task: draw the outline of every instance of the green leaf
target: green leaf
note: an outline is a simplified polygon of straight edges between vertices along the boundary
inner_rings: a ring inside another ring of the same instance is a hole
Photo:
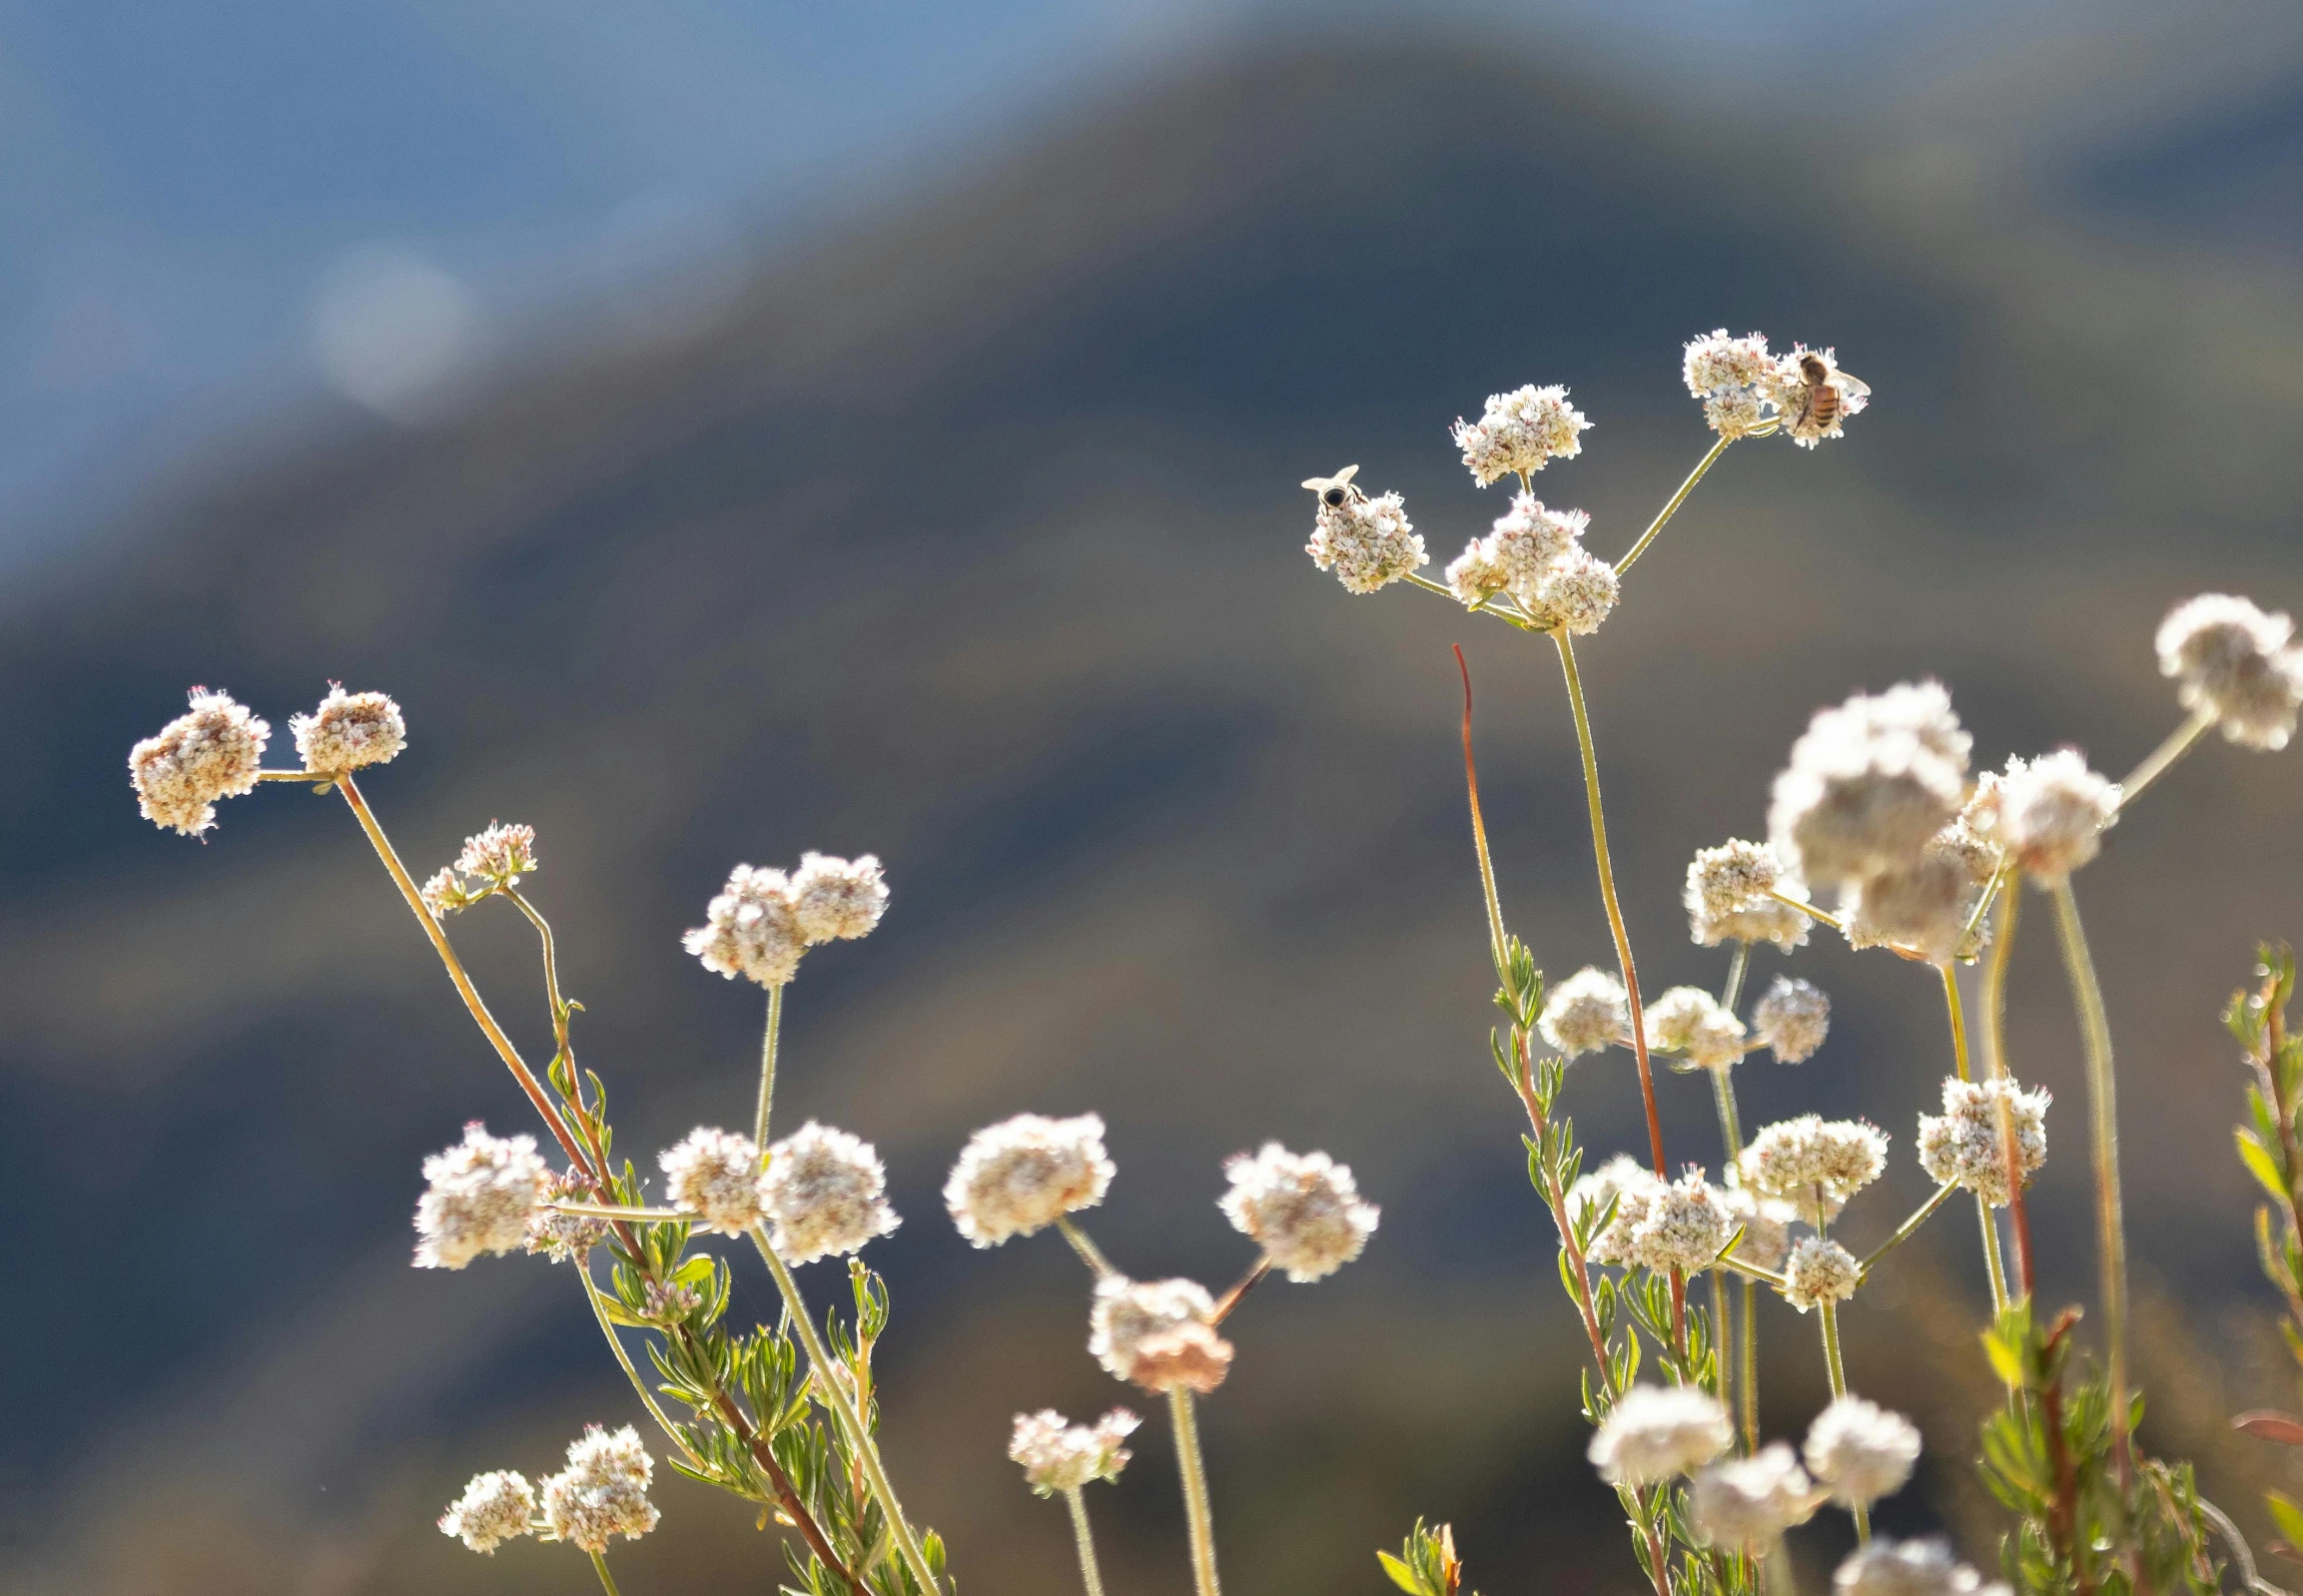
[[[2303,1546],[2303,1509],[2285,1494],[2274,1490],[2266,1493],[2266,1506],[2282,1534],[2292,1544]]]
[[[2010,1389],[2020,1389],[2025,1382],[2020,1351],[1996,1332],[1986,1331],[1981,1338],[1986,1355],[1994,1371]]]
[[[2287,1188],[2273,1156],[2254,1133],[2244,1128],[2235,1128],[2234,1133],[2236,1148],[2241,1162],[2270,1196],[2283,1203],[2289,1199]]]
[[[1375,1554],[1382,1568],[1396,1586],[1413,1596],[1427,1596],[1422,1583],[1405,1563],[1386,1552],[1379,1550]]]

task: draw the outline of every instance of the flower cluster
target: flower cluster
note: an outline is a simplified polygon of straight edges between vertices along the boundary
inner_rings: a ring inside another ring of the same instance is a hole
[[[1788,952],[1806,943],[1811,917],[1770,895],[1775,893],[1805,901],[1808,887],[1798,872],[1773,845],[1733,839],[1716,847],[1699,850],[1688,868],[1684,896],[1693,942],[1709,948],[1731,940],[1748,943],[1769,942]]]
[[[874,1237],[891,1232],[901,1221],[885,1198],[885,1170],[872,1146],[854,1136],[810,1121],[797,1133],[768,1149],[766,1173],[758,1181],[757,1196],[765,1218],[772,1224],[771,1245],[787,1264],[797,1265],[830,1255],[855,1253]]]
[[[1329,504],[1323,497],[1315,513],[1314,530],[1305,547],[1319,570],[1332,570],[1346,590],[1356,594],[1372,593],[1429,563],[1422,537],[1414,532],[1397,491],[1371,497],[1349,488],[1339,502]]]
[[[1802,446],[1813,448],[1823,439],[1843,436],[1844,420],[1867,406],[1869,388],[1837,372],[1835,350],[1812,351],[1806,346],[1797,344],[1791,354],[1776,361],[1760,386],[1761,397],[1776,406],[1784,432]]]
[[[1767,1555],[1788,1531],[1811,1518],[1824,1499],[1788,1444],[1777,1440],[1747,1457],[1713,1463],[1694,1474],[1687,1502],[1690,1526],[1704,1543],[1757,1556]]]
[[[2187,709],[2211,718],[2230,742],[2272,752],[2284,747],[2292,735],[2303,700],[2303,648],[2293,644],[2294,624],[2286,612],[2267,613],[2247,598],[2225,594],[2204,594],[2183,602],[2170,612],[2157,631],[2155,642],[2161,673],[2177,681],[2180,701]]]
[[[1739,1170],[1743,1184],[1758,1195],[1791,1202],[1811,1225],[1835,1218],[1850,1198],[1884,1173],[1889,1138],[1868,1123],[1857,1121],[1826,1121],[1811,1115],[1771,1125],[1760,1131],[1740,1157]]]
[[[1819,1050],[1828,1035],[1831,1007],[1828,995],[1807,980],[1780,976],[1753,1009],[1752,1031],[1758,1044],[1768,1047],[1780,1063],[1794,1065],[1805,1062]]]
[[[1093,1114],[1060,1120],[1027,1113],[974,1134],[953,1169],[944,1190],[945,1202],[962,1234],[979,1248],[998,1244],[1016,1235],[1030,1235],[1055,1222],[1061,1215],[1101,1203],[1116,1171],[1105,1149],[1103,1119]]]
[[[1848,1557],[1834,1573],[1835,1596],[2009,1596],[2009,1587],[2002,1583],[1985,1584],[1973,1568],[1957,1562],[1944,1542],[1933,1540],[1891,1541],[1877,1538]]]
[[[1592,967],[1587,967],[1550,990],[1539,1020],[1539,1035],[1566,1060],[1630,1041],[1631,1025],[1628,995],[1621,979]]]
[[[249,793],[259,784],[262,757],[270,737],[270,725],[225,693],[193,688],[188,711],[154,735],[135,744],[129,756],[130,775],[143,817],[186,836],[198,835],[214,826],[216,801]]]
[[[580,1262],[608,1233],[608,1220],[597,1215],[569,1213],[550,1205],[558,1201],[597,1202],[599,1194],[590,1178],[573,1167],[548,1179],[538,1204],[528,1216],[523,1248],[528,1253],[545,1253],[552,1262]]]
[[[436,1524],[443,1534],[460,1539],[469,1550],[489,1555],[503,1542],[534,1533],[537,1503],[533,1489],[527,1479],[515,1471],[489,1471],[472,1477],[461,1495],[449,1505]]]
[[[492,1138],[477,1121],[466,1124],[463,1143],[424,1160],[421,1171],[427,1184],[413,1218],[421,1239],[415,1250],[416,1266],[461,1269],[481,1253],[502,1254],[525,1246],[531,1214],[553,1187],[553,1174],[538,1155],[533,1137]]]
[[[1523,490],[1485,536],[1473,540],[1445,570],[1450,591],[1467,606],[1475,606],[1507,591],[1523,612],[1545,629],[1560,627],[1577,636],[1595,631],[1616,603],[1621,587],[1614,567],[1585,548],[1581,540],[1590,519],[1582,509],[1554,510]]]
[[[1714,1070],[1729,1068],[1744,1056],[1747,1032],[1744,1023],[1703,989],[1685,985],[1665,991],[1644,1012],[1650,1050],[1683,1054],[1694,1066]]]
[[[343,777],[360,768],[392,760],[406,745],[406,727],[401,711],[391,698],[380,692],[346,693],[340,685],[335,684],[313,714],[291,716],[291,730],[305,769],[324,777]]]
[[[1947,693],[1938,683],[1902,684],[1880,695],[1856,695],[1839,707],[1818,712],[1792,750],[1789,765],[1774,783],[1769,820],[1771,837],[1793,857],[1810,883],[1840,887],[1857,886],[1882,872],[1910,867],[1929,840],[1956,817],[1963,801],[1970,740],[1952,711]]]
[[[2005,1106],[2024,1183],[2042,1166],[2046,1155],[2044,1115],[2051,1098],[2044,1088],[2026,1091],[2003,1079],[1972,1082],[1946,1077],[1942,1092],[1943,1114],[1919,1117],[1917,1147],[1921,1169],[1938,1185],[1955,1184],[1999,1207],[2009,1203],[2010,1195],[1999,1111]]]
[[[1296,1282],[1318,1280],[1359,1255],[1377,1223],[1379,1210],[1360,1199],[1349,1168],[1335,1164],[1325,1153],[1294,1155],[1274,1141],[1252,1156],[1239,1154],[1224,1166],[1231,1187],[1218,1204],[1233,1226],[1261,1246],[1266,1257]]]
[[[2052,885],[2097,856],[2101,832],[2114,823],[2122,798],[2119,785],[2093,772],[2076,749],[2061,749],[2035,759],[2010,758],[2004,771],[1982,777],[1961,816],[1964,825],[2002,850],[2006,858],[2043,885]]]
[[[636,1540],[654,1528],[660,1515],[646,1495],[654,1464],[633,1428],[627,1425],[611,1432],[594,1425],[566,1449],[567,1467],[543,1480],[540,1491],[543,1521],[551,1537],[596,1554],[605,1551],[614,1535]]]
[[[698,1128],[679,1144],[659,1155],[658,1163],[666,1176],[666,1196],[674,1207],[697,1215],[704,1230],[734,1236],[745,1234],[762,1217],[762,1157],[756,1144],[747,1137],[709,1128]]]
[[[1833,1499],[1845,1506],[1867,1508],[1875,1501],[1899,1491],[1910,1480],[1921,1451],[1921,1436],[1910,1420],[1861,1397],[1843,1396],[1833,1402],[1812,1422],[1803,1453],[1809,1473],[1831,1490]]]
[[[1227,1374],[1234,1350],[1210,1325],[1215,1303],[1207,1291],[1195,1282],[1180,1278],[1143,1282],[1112,1274],[1099,1280],[1092,1309],[1089,1351],[1112,1375],[1157,1393],[1179,1387],[1203,1393],[1213,1390]]]
[[[1801,1238],[1791,1247],[1784,1269],[1784,1298],[1803,1314],[1814,1307],[1851,1298],[1863,1278],[1859,1262],[1840,1242],[1817,1234]]]
[[[1132,1455],[1123,1443],[1141,1423],[1136,1414],[1124,1408],[1115,1408],[1092,1426],[1072,1426],[1062,1413],[1047,1409],[1032,1415],[1017,1414],[1009,1456],[1023,1467],[1028,1484],[1041,1495],[1076,1490],[1095,1480],[1115,1481]]]
[[[1703,401],[1706,423],[1725,438],[1746,436],[1763,419],[1763,386],[1773,377],[1776,363],[1769,355],[1766,338],[1756,332],[1744,338],[1732,338],[1724,328],[1689,341],[1684,350],[1683,373],[1690,395]]]
[[[484,830],[466,838],[456,860],[430,877],[419,890],[423,903],[435,918],[467,908],[494,892],[515,887],[522,877],[539,869],[534,851],[535,835],[532,826],[492,822]]]
[[[1509,475],[1525,475],[1542,469],[1553,458],[1571,458],[1581,452],[1580,434],[1593,423],[1568,401],[1566,388],[1526,386],[1509,393],[1491,396],[1478,422],[1455,421],[1451,435],[1474,479],[1483,487]]]
[[[862,938],[877,926],[889,898],[879,859],[867,854],[851,862],[810,852],[795,873],[740,864],[731,873],[723,891],[707,903],[707,925],[685,932],[682,945],[710,971],[731,979],[739,975],[768,988],[790,983],[807,948],[832,940]]]
[[[1724,1454],[1734,1442],[1733,1425],[1720,1401],[1693,1385],[1633,1385],[1616,1400],[1592,1437],[1587,1456],[1606,1482],[1639,1488],[1695,1471]]]

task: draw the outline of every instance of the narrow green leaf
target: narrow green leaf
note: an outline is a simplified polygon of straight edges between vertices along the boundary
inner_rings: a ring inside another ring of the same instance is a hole
[[[2288,1201],[2288,1193],[2275,1159],[2254,1132],[2244,1128],[2234,1128],[2234,1137],[2239,1159],[2248,1171],[2271,1197],[2282,1202]]]

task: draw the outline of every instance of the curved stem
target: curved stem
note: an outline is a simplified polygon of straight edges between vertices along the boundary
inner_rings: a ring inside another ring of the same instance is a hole
[[[1453,647],[1464,687],[1462,734],[1471,822],[1491,943],[1491,955],[1500,981],[1509,982],[1506,938],[1493,866],[1483,818],[1472,740],[1473,699],[1471,681],[1460,645]]]
[[[2115,1074],[2106,1010],[2067,877],[2052,886],[2059,939],[2079,1014],[2089,1090],[2102,1305],[2105,1329],[2106,1363],[2115,1458],[2122,1481],[2127,1475],[2129,1414],[2126,1348],[2127,1276],[2118,1155]]]
[[[588,1262],[578,1259],[575,1265],[584,1288],[587,1300],[618,1364],[626,1375],[649,1413],[667,1438],[699,1469],[704,1466],[669,1420],[637,1371],[615,1332],[615,1327],[606,1314],[602,1296],[589,1272]]]
[[[603,1588],[605,1596],[620,1596],[615,1583],[609,1572],[602,1553],[595,1551],[589,1553],[590,1559]]]
[[[1104,1588],[1082,1488],[1070,1487],[1063,1491],[1071,1516],[1086,1596],[1104,1596]]]
[[[783,983],[768,988],[767,1011],[762,1048],[761,1076],[756,1112],[754,1141],[764,1157],[767,1149],[775,1079],[781,1017],[785,988]]]
[[[2212,713],[2195,712],[2136,766],[2122,783],[2118,809],[2119,813],[2185,755],[2215,722]]]
[[[1734,439],[1722,434],[1714,443],[1634,545],[1615,565],[1619,577],[1640,557],[1686,500],[1696,486]]]
[[[1187,1516],[1191,1562],[1196,1596],[1219,1596],[1207,1485],[1190,1390],[1178,1384],[1168,1391],[1172,1427]]]

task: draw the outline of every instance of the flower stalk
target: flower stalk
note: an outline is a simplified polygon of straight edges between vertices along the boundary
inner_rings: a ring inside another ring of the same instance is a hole
[[[1220,1596],[1215,1560],[1208,1487],[1190,1390],[1179,1383],[1168,1390],[1170,1417],[1186,1512],[1189,1547],[1195,1596]]]

